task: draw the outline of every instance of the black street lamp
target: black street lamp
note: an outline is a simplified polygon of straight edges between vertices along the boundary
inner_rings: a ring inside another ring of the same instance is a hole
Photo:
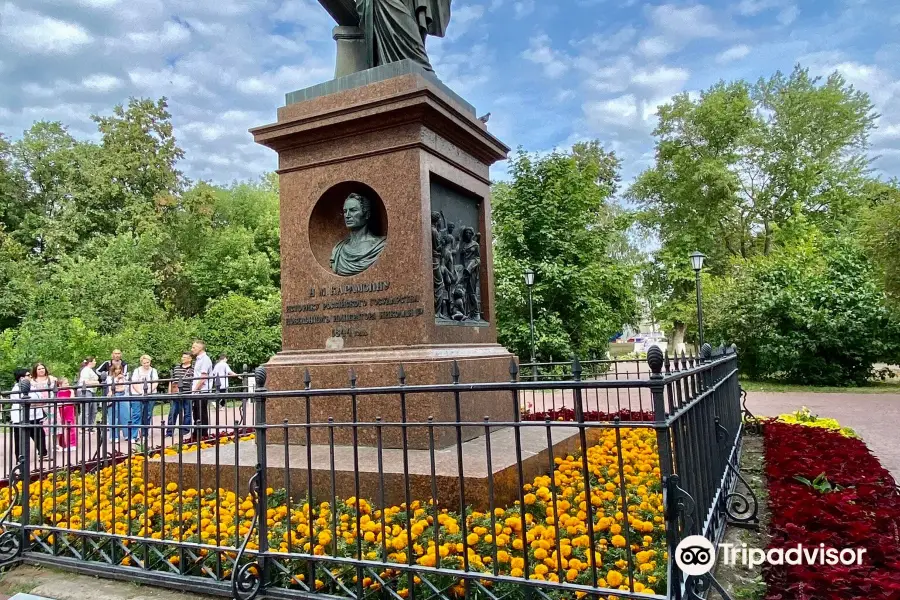
[[[704,343],[703,321],[702,304],[702,290],[700,274],[704,264],[705,255],[696,250],[690,257],[692,267],[695,272],[696,302],[697,300],[697,318],[698,326],[699,346],[702,350]]]
[[[531,359],[533,375],[533,379],[536,381],[538,379],[537,374],[537,369],[535,351],[535,335],[532,298],[532,288],[535,282],[535,273],[531,268],[527,268],[524,272],[525,283],[528,291],[528,299],[530,324],[531,346]]]

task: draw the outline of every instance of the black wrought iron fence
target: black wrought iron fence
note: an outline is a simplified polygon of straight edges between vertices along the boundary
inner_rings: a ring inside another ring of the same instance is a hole
[[[23,418],[36,408],[59,411],[62,403],[81,405],[92,398],[37,398],[23,388],[6,438],[8,457],[18,454],[0,498],[0,558],[5,565],[22,560],[96,574],[242,598],[338,597],[343,598],[567,598],[571,597],[682,598],[715,584],[711,578],[685,578],[671,559],[681,538],[698,533],[717,544],[727,519],[753,521],[752,499],[735,493],[742,430],[736,352],[708,349],[704,360],[671,360],[651,350],[641,378],[585,380],[579,361],[573,361],[569,380],[522,382],[515,362],[507,382],[467,382],[454,363],[447,384],[418,385],[399,370],[397,386],[363,387],[351,371],[346,388],[317,389],[309,375],[300,390],[268,391],[265,369],[257,369],[255,389],[189,396],[192,401],[238,403],[251,396],[252,425],[242,425],[238,417],[207,424],[177,424],[171,433],[159,418],[137,424],[70,424],[78,440],[96,436],[93,456],[80,446],[60,460],[42,461],[35,423]],[[554,413],[525,412],[528,395],[554,393],[566,405]],[[592,408],[592,401],[625,391],[635,399]],[[185,402],[184,395],[159,394],[156,401]],[[105,400],[113,405],[136,400],[115,397]]]

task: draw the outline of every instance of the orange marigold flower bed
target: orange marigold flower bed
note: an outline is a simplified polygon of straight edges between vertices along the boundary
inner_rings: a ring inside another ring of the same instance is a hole
[[[571,455],[556,457],[554,473],[540,476],[524,486],[524,507],[518,504],[488,512],[469,510],[465,516],[431,504],[430,499],[381,509],[364,499],[348,498],[335,503],[295,501],[283,490],[268,489],[264,518],[268,526],[268,547],[279,556],[278,585],[327,590],[338,584],[357,586],[357,570],[352,566],[326,562],[313,569],[303,556],[340,557],[461,570],[466,562],[470,571],[552,582],[591,585],[595,574],[600,587],[650,594],[664,593],[667,561],[663,504],[655,431],[649,428],[621,428],[622,457],[618,456],[615,429],[600,430],[598,443],[587,450],[591,494],[586,494],[582,458]],[[143,479],[144,457],[136,456],[94,474],[59,473],[30,484],[32,523],[42,526],[34,535],[46,544],[69,545],[90,561],[100,551],[68,531],[95,531],[135,538],[103,550],[122,564],[229,578],[233,561],[222,561],[227,567],[216,572],[212,558],[220,551],[233,560],[256,515],[253,500],[228,490],[182,488],[172,481],[163,489]],[[422,582],[419,576],[384,568],[379,575],[401,598]],[[141,540],[189,542],[201,546],[186,552],[171,544],[141,544]],[[509,582],[484,580],[481,584],[493,588],[492,593],[502,595]],[[0,512],[9,508],[10,489],[0,490]],[[369,576],[362,581],[363,588],[377,589],[383,584]],[[588,501],[593,515],[594,540],[588,536]],[[463,580],[457,580],[452,590],[464,596]],[[259,538],[252,536],[247,549],[259,550]],[[21,517],[21,506],[11,507],[13,521]]]

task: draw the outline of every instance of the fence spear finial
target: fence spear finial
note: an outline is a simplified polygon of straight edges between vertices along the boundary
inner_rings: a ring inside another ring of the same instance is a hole
[[[658,345],[652,345],[647,352],[647,363],[654,375],[660,375],[666,360],[662,351]]]

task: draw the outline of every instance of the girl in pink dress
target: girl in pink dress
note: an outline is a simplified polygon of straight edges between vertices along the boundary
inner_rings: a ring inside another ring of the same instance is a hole
[[[57,437],[58,446],[62,448],[77,446],[77,433],[75,429],[75,405],[72,403],[66,403],[62,400],[72,398],[72,390],[68,389],[60,389],[57,393],[57,398],[61,401],[59,404],[59,422],[61,426],[60,432]],[[68,379],[63,377],[59,379],[59,387],[64,388],[70,385]]]

